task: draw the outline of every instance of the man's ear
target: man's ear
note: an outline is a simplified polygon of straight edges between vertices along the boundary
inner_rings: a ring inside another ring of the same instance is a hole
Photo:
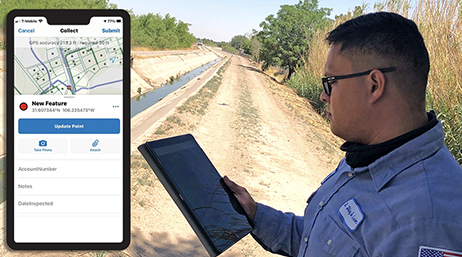
[[[372,104],[379,100],[383,95],[385,90],[386,82],[386,78],[384,74],[379,70],[378,69],[374,69],[369,75],[367,81],[368,79],[369,93],[369,103]]]

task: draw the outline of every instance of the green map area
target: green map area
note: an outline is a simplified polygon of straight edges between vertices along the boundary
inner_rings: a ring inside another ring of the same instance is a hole
[[[74,38],[17,38],[17,45],[22,46],[29,45],[29,47],[23,47],[15,48],[15,93],[23,95],[74,95],[81,94],[85,95],[92,94],[122,94],[123,63],[122,38],[118,37],[96,38],[76,37]]]

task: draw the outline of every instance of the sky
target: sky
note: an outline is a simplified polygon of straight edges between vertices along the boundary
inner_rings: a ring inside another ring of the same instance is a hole
[[[259,24],[270,14],[276,14],[282,5],[287,4],[292,5],[298,3],[300,0],[197,0],[109,0],[109,2],[115,4],[122,9],[131,10],[137,15],[150,13],[157,14],[164,16],[168,13],[178,20],[191,24],[190,31],[197,38],[207,38],[216,41],[224,41],[229,42],[233,36],[239,35],[243,35],[252,31],[252,29],[260,30]],[[320,0],[317,6],[321,7],[332,8],[331,19],[336,15],[346,13],[349,9],[353,10],[355,6],[365,3],[373,3],[365,10],[368,12],[372,11],[374,1],[360,0]]]

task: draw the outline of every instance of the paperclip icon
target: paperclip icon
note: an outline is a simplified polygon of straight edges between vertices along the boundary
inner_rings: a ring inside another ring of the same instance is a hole
[[[93,147],[96,147],[98,145],[99,141],[97,138],[92,144]]]

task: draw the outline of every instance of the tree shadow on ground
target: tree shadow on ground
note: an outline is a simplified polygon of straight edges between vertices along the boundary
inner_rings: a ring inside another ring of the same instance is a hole
[[[251,66],[248,66],[240,64],[237,66],[244,68],[249,71],[256,72],[257,72],[265,76],[269,79],[270,79],[276,83],[282,85],[284,84],[278,81],[273,77],[256,68]]]
[[[196,236],[187,239],[183,238],[177,240],[171,236],[173,235],[166,232],[153,232],[148,236],[144,235],[139,228],[133,226],[131,233],[131,243],[129,247],[126,251],[131,257],[146,256],[184,257],[183,256],[191,257],[194,256],[201,257],[199,256],[208,257],[209,255],[199,240]],[[229,254],[226,256],[234,256]]]

